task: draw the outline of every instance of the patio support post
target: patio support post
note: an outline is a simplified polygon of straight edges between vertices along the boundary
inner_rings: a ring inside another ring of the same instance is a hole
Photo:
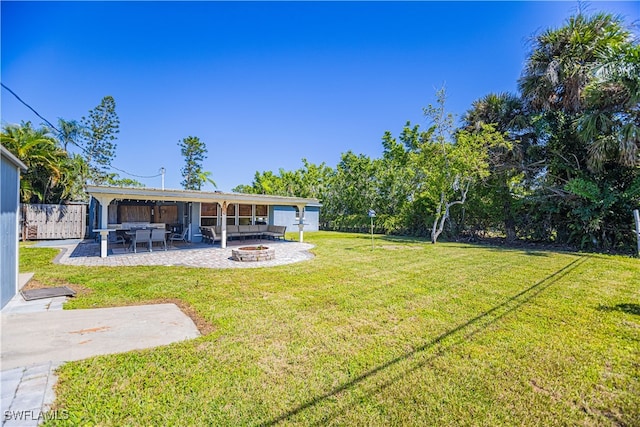
[[[221,236],[221,248],[226,248],[227,246],[227,203],[226,201],[222,203]]]
[[[113,199],[112,197],[98,196],[94,196],[100,204],[100,222],[99,229],[97,230],[100,234],[100,257],[103,258],[107,257],[108,233],[108,207]]]
[[[299,242],[302,243],[303,241],[303,236],[304,232],[303,229],[305,224],[304,223],[304,213],[305,205],[298,205],[299,215],[298,229],[299,231]]]

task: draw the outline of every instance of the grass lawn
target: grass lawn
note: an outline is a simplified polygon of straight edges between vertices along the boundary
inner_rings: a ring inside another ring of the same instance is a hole
[[[217,270],[171,267],[132,267],[110,268],[71,267],[51,264],[56,249],[21,248],[21,271],[36,271],[35,280],[47,285],[69,284],[82,291],[65,308],[104,307],[176,299],[195,314],[207,334],[197,339],[155,349],[101,357],[65,364],[59,372],[56,406],[70,412],[68,424],[135,425],[266,425],[281,424],[390,425],[640,425],[640,260],[626,257],[509,249],[452,243],[432,245],[423,241],[377,237],[374,251],[369,236],[322,232],[306,234],[307,240],[316,245],[314,260],[282,267],[243,270]]]

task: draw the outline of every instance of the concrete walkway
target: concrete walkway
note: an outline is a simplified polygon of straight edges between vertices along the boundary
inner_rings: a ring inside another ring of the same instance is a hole
[[[1,311],[2,332],[0,361],[2,368],[1,376],[2,426],[37,426],[44,418],[55,398],[53,388],[56,382],[55,369],[64,362],[82,359],[97,355],[116,353],[158,346],[196,337],[200,335],[192,320],[173,304],[165,304],[82,310],[62,311],[62,305],[66,298],[62,297],[25,301],[18,293]],[[47,415],[63,417],[67,414],[54,412]]]

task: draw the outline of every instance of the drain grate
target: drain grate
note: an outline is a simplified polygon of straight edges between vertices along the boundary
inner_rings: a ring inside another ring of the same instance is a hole
[[[37,289],[23,290],[20,291],[21,294],[26,301],[48,298],[63,296],[75,296],[76,292],[69,288],[65,286],[61,287],[57,287]]]

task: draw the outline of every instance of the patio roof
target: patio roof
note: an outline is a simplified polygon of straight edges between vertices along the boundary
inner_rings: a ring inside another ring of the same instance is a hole
[[[198,202],[209,203],[232,203],[278,205],[309,206],[319,207],[321,204],[317,199],[267,195],[236,193],[229,193],[217,191],[212,192],[204,191],[185,190],[127,187],[95,186],[88,185],[86,188],[87,193],[99,199],[124,199],[166,201]]]

